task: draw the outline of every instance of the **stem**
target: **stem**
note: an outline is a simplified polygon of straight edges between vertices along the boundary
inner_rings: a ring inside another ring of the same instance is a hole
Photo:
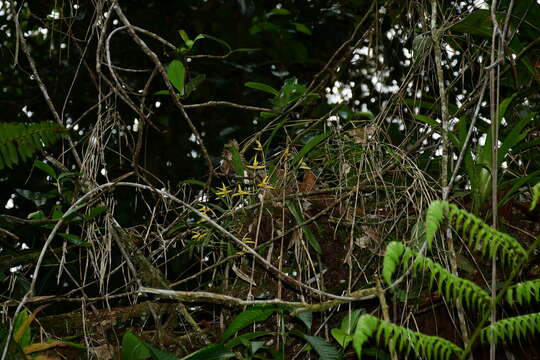
[[[449,164],[448,163],[449,144],[448,137],[448,125],[449,115],[447,97],[444,81],[444,74],[442,64],[441,38],[440,37],[441,30],[437,28],[436,20],[437,14],[437,4],[436,0],[431,0],[431,28],[437,76],[441,109],[442,141],[441,183],[443,201],[448,201],[449,196],[448,173]],[[452,274],[458,276],[456,255],[455,248],[450,228],[447,225],[444,231],[449,254],[450,268]],[[463,342],[467,344],[468,338],[468,331],[463,306],[459,298],[456,304],[460,328],[462,334]]]

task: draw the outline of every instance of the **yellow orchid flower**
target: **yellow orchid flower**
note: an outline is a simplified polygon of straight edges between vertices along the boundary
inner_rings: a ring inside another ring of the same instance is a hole
[[[298,168],[306,170],[311,170],[311,169],[306,163],[302,161],[300,167]]]
[[[195,240],[201,240],[208,236],[208,231],[204,230],[205,231],[199,232],[197,229],[193,235],[192,234],[192,239]]]
[[[232,197],[245,195],[249,195],[249,192],[243,191],[240,184],[238,184],[238,189],[232,196]]]
[[[228,189],[227,188],[224,184],[225,183],[222,183],[222,187],[218,188],[219,191],[215,193],[218,197],[219,198],[223,197],[232,192],[232,190]]]
[[[256,154],[253,160],[253,163],[250,165],[246,165],[247,168],[254,169],[254,170],[259,169],[264,169],[265,167],[265,165],[259,165],[259,163],[257,159],[257,155]]]
[[[255,140],[256,144],[255,150],[257,151],[261,151],[262,153],[263,149],[262,145],[259,140]]]
[[[258,184],[258,187],[266,189],[274,189],[274,187],[270,185],[269,184],[269,177],[267,176],[265,176],[262,181],[262,182]]]

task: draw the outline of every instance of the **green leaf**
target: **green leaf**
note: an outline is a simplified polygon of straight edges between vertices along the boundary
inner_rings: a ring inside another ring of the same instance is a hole
[[[133,333],[129,331],[124,334],[122,341],[122,360],[142,360],[151,357],[151,354],[146,343],[133,334]]]
[[[33,220],[37,220],[47,218],[42,210],[38,210],[38,211],[33,212],[29,214],[28,213],[27,219]]]
[[[305,234],[309,244],[310,244],[317,253],[321,254],[322,252],[320,245],[315,236],[312,232],[308,226],[302,226],[303,233]],[[297,207],[294,201],[288,200],[286,203],[289,210],[295,218],[297,224],[301,224],[305,221],[302,214]]]
[[[241,335],[234,338],[225,343],[224,346],[229,349],[232,349],[237,346],[241,344],[245,341],[249,341],[250,340],[258,337],[265,336],[273,334],[273,332],[269,331],[254,331],[256,332],[252,332]]]
[[[302,321],[306,326],[307,330],[310,330],[312,326],[313,318],[313,313],[311,312],[300,312],[296,317]]]
[[[49,165],[43,161],[35,160],[34,162],[34,166],[37,168],[41,170],[53,178],[56,179],[57,177],[55,170]]]
[[[260,322],[264,321],[271,315],[275,312],[280,310],[280,308],[275,306],[254,306],[247,309],[238,315],[229,326],[225,331],[223,335],[223,341],[229,338],[237,332],[250,325],[256,322]]]
[[[464,19],[458,23],[452,26],[451,29],[460,32],[478,36],[486,38],[490,38],[492,35],[492,22],[489,10],[480,9],[475,11],[474,11]]]
[[[304,157],[306,155],[315,147],[324,140],[328,138],[331,134],[330,132],[326,132],[321,134],[320,134],[310,139],[302,148],[294,158],[292,162],[293,166],[297,165]]]
[[[296,31],[309,35],[311,35],[312,34],[310,30],[306,25],[299,23],[291,23],[295,25],[295,27]]]
[[[312,347],[315,352],[319,355],[319,359],[326,360],[337,360],[341,358],[339,352],[329,343],[324,339],[320,337],[316,336],[310,336],[302,333],[297,330],[294,330],[290,333],[301,338],[307,341]]]
[[[199,74],[185,85],[185,95],[186,97],[190,95],[201,83],[205,81],[207,75],[203,74]]]
[[[167,90],[162,90],[155,92],[154,95],[169,95],[169,91]]]
[[[98,207],[91,208],[88,214],[84,216],[84,221],[87,221],[96,217],[100,215],[105,212],[108,208],[107,206],[98,206]]]
[[[220,360],[227,359],[237,356],[221,344],[212,344],[201,349],[183,358],[182,360]]]
[[[250,344],[250,350],[251,354],[255,354],[258,351],[264,346],[265,342],[266,341],[251,341]]]
[[[187,42],[191,41],[185,30],[179,30],[179,33],[181,37],[187,45]]]
[[[341,330],[342,330],[347,334],[353,334],[358,320],[360,316],[364,313],[364,309],[362,308],[353,311],[345,316],[342,320],[340,326]]]
[[[15,321],[13,330],[13,334],[17,334],[20,330],[22,333],[21,337],[17,341],[19,345],[23,348],[31,344],[31,329],[28,322],[28,319],[31,314],[27,309],[23,309],[18,315]],[[26,327],[23,331],[22,327]],[[16,336],[14,340],[17,340]]]
[[[257,82],[246,82],[244,85],[247,87],[255,89],[269,93],[275,96],[279,95],[279,91],[278,91],[272,87],[266,84]]]
[[[275,8],[273,9],[267,13],[266,14],[267,17],[269,17],[273,15],[278,15],[283,16],[290,15],[291,13],[290,11],[284,8]]]
[[[437,128],[438,130],[442,126],[433,119],[427,116],[419,114],[415,114],[414,117],[416,119],[424,123],[429,125],[434,128]]]
[[[336,328],[332,328],[334,329],[331,329],[331,334],[338,343],[343,349],[346,349],[348,345],[352,340],[352,336],[348,334],[344,331],[340,329]]]
[[[227,148],[230,152],[232,156],[232,161],[234,169],[238,175],[239,175],[243,176],[245,171],[244,165],[243,163],[241,154],[239,152],[238,148],[232,144],[229,146],[227,146]]]
[[[65,233],[59,233],[58,235],[63,238],[66,239],[73,244],[79,246],[90,246],[90,243],[82,241],[78,235]]]
[[[173,60],[170,64],[167,70],[167,76],[171,83],[177,90],[182,97],[184,94],[185,70],[185,68],[182,62],[177,60]]]

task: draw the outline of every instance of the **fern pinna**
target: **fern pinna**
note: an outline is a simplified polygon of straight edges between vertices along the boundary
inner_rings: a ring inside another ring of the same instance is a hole
[[[487,343],[494,341],[495,343],[502,342],[506,343],[515,339],[523,340],[529,336],[537,334],[540,334],[540,313],[534,313],[532,314],[527,314],[503,319],[498,321],[494,324],[482,329],[481,336],[482,342]]]
[[[426,239],[428,243],[428,248],[431,248],[434,239],[437,231],[443,218],[447,217],[449,225],[453,227],[461,236],[465,242],[470,248],[480,250],[482,256],[490,258],[497,257],[501,263],[509,269],[515,268],[519,263],[527,254],[525,250],[515,238],[494,229],[475,216],[457,207],[456,205],[441,201],[433,201],[429,207],[426,216]]]
[[[454,299],[458,298],[462,299],[465,305],[474,310],[485,311],[489,307],[490,301],[490,297],[488,293],[472,282],[454,275],[439,264],[426,257],[419,254],[399,242],[391,242],[387,247],[383,265],[383,277],[387,284],[391,285],[393,274],[400,268],[406,270],[412,266],[412,271],[416,274],[425,273],[430,277],[429,287],[432,288],[435,282],[438,291],[448,299]]]
[[[59,125],[51,122],[38,122],[29,124],[19,123],[0,123],[0,170],[6,167],[11,168],[16,165],[33,157],[35,152],[53,144],[61,138],[65,134],[66,130]]]
[[[509,304],[513,304],[517,302],[520,305],[527,305],[533,302],[540,302],[540,279],[535,279],[515,284],[507,289],[504,295],[506,300]]]
[[[407,355],[412,352],[419,358],[434,359],[453,359],[459,357],[463,351],[460,347],[449,341],[435,336],[429,336],[379,319],[370,315],[362,315],[358,321],[355,333],[353,337],[353,345],[359,359],[361,359],[363,344],[373,337],[379,342],[383,341],[386,346],[393,347],[402,354]]]

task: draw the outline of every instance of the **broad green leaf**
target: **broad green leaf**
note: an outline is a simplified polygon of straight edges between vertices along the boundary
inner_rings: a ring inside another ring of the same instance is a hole
[[[311,35],[312,34],[310,29],[305,25],[300,23],[291,23],[295,25],[295,27],[296,31],[309,35]]]
[[[339,352],[329,343],[324,339],[320,337],[307,335],[302,333],[297,330],[294,330],[290,333],[301,338],[307,341],[318,355],[319,359],[326,360],[336,360],[341,359]]]
[[[294,166],[300,163],[300,162],[310,151],[324,140],[328,138],[331,134],[330,132],[325,132],[314,137],[307,142],[293,159],[292,164]]]
[[[310,330],[312,326],[313,318],[313,313],[311,312],[300,312],[296,317],[302,321],[306,326],[307,330]]]
[[[42,210],[38,210],[38,211],[33,212],[29,214],[28,213],[27,219],[36,220],[47,218]]]
[[[34,162],[34,166],[39,169],[41,170],[53,178],[56,179],[57,177],[55,170],[51,166],[44,162],[43,161],[35,160]]]
[[[492,22],[489,10],[480,9],[474,11],[464,19],[458,23],[452,26],[451,29],[460,32],[473,35],[480,36],[486,38],[490,38],[492,35]]]
[[[433,119],[427,116],[419,114],[415,114],[414,117],[416,119],[424,123],[429,125],[434,128],[439,128],[442,126]]]
[[[348,334],[352,334],[353,333],[356,326],[358,320],[360,316],[364,313],[364,309],[357,309],[346,315],[342,320],[340,326],[341,330]]]
[[[151,355],[146,343],[140,339],[130,331],[129,331],[124,334],[122,341],[122,360],[139,360],[148,359]]]
[[[182,97],[184,94],[185,70],[185,68],[182,62],[177,60],[173,60],[169,65],[167,72],[167,76],[171,83],[177,90]]]
[[[82,241],[78,235],[65,233],[59,233],[58,235],[63,238],[66,239],[73,244],[79,246],[90,246],[90,243],[83,241]]]
[[[31,344],[31,330],[29,325],[33,318],[30,313],[27,309],[23,309],[18,315],[15,321],[13,332],[13,339],[23,348]]]
[[[280,310],[280,308],[275,306],[254,306],[247,309],[238,315],[229,326],[225,331],[223,335],[223,342],[229,338],[237,332],[250,325],[256,322],[260,322],[264,321],[272,314]]]
[[[331,328],[331,333],[334,338],[343,349],[346,349],[348,345],[352,340],[352,336],[347,334],[347,333],[342,330],[338,328],[333,328],[332,330]]]
[[[247,87],[255,89],[269,93],[275,96],[279,95],[279,91],[278,91],[272,87],[266,84],[257,82],[246,82],[244,85]]]
[[[205,347],[181,359],[184,360],[222,360],[231,358],[237,356],[232,352],[221,344],[213,344]]]
[[[233,144],[230,144],[232,145],[226,147],[230,152],[232,156],[232,161],[234,169],[238,175],[239,175],[243,176],[245,171],[244,165],[242,160],[242,156],[241,156],[237,147]]]
[[[107,206],[99,206],[91,209],[88,214],[84,216],[84,220],[87,221],[96,217],[100,215],[105,212],[108,208]]]

